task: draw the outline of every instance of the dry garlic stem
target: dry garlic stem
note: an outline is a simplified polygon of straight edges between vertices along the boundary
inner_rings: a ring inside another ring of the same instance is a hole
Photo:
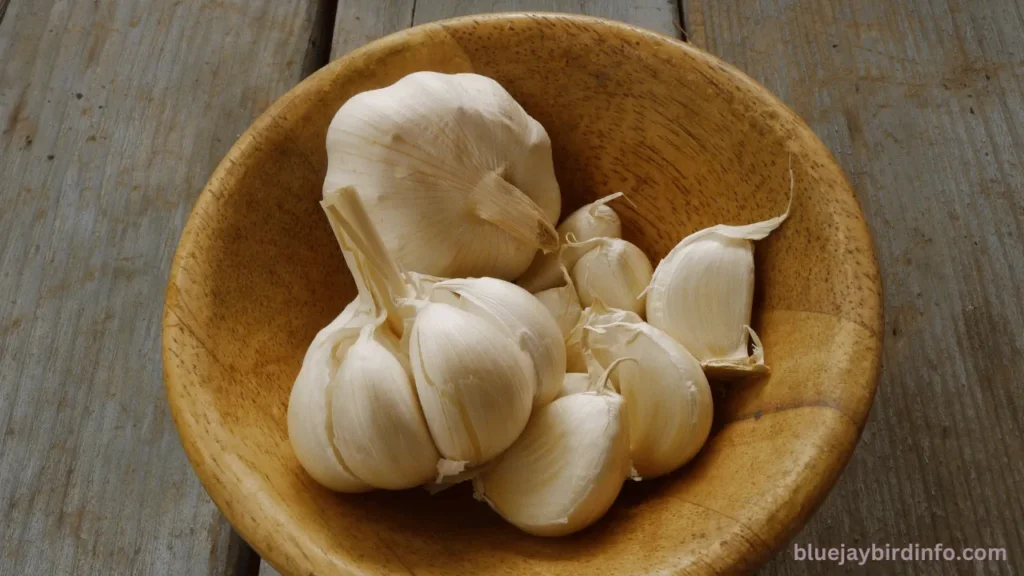
[[[333,445],[333,427],[328,387],[334,374],[349,348],[356,342],[363,327],[374,322],[373,312],[358,299],[348,305],[338,317],[319,332],[308,349],[290,395],[287,415],[289,440],[300,463],[310,476],[320,484],[332,490],[344,492],[360,492],[371,490],[371,486],[357,477],[345,464]]]
[[[515,284],[492,278],[472,278],[468,279],[451,279],[434,284],[430,291],[431,299],[437,297],[443,302],[457,301],[456,306],[503,328],[506,336],[517,344],[530,361],[535,381],[535,391],[534,406],[541,406],[553,400],[565,375],[566,353],[563,337],[559,327],[543,304],[531,294]]]
[[[541,536],[558,536],[573,533],[589,526],[606,513],[631,473],[629,457],[629,426],[626,407],[618,394],[603,390],[607,377],[606,373],[597,384],[598,391],[570,395],[558,399],[537,411],[520,437],[497,462],[474,478],[475,493],[508,521],[529,533]]]
[[[618,192],[581,207],[565,218],[557,228],[558,238],[563,247],[563,252],[538,253],[528,269],[517,279],[517,284],[534,293],[558,286],[562,281],[560,266],[565,266],[570,269],[584,252],[564,245],[567,236],[574,236],[579,242],[599,237],[620,238],[622,234],[620,218],[614,210],[606,204],[617,198],[624,197],[624,193]]]
[[[763,239],[785,221],[789,213],[789,206],[782,215],[765,221],[743,226],[718,225],[696,232],[685,238],[658,264],[647,292],[647,321],[671,335],[699,360],[709,375],[729,379],[768,371],[759,339],[750,327],[755,278],[752,240]],[[754,340],[753,353],[748,352],[748,335]]]
[[[550,141],[545,131],[495,80],[477,75],[416,72],[385,88],[364,92],[349,99],[337,112],[328,129],[326,144],[328,165],[324,186],[325,198],[338,187],[357,187],[390,253],[405,269],[445,277],[490,276],[512,280],[526,270],[538,249],[550,251],[559,247],[554,225],[559,219],[561,197],[553,166]]]
[[[394,490],[412,488],[433,479],[440,457],[434,445],[407,366],[398,351],[399,343],[386,327],[381,326],[382,319],[363,327],[357,341],[349,348],[344,361],[331,381],[331,402],[334,430],[334,443],[342,460],[355,476],[374,487]]]
[[[582,306],[589,306],[598,298],[611,307],[631,311],[642,316],[645,311],[645,291],[652,277],[652,267],[649,260],[642,250],[630,242],[616,238],[597,238],[583,242],[570,244],[571,247],[587,250],[572,267],[572,275]]]
[[[545,306],[556,322],[563,335],[563,339],[568,337],[579,320],[582,310],[577,291],[570,275],[565,267],[560,267],[565,282],[564,286],[546,289],[533,295]]]
[[[588,356],[592,377],[609,368],[619,359],[633,358],[637,361],[622,365],[612,379],[612,383],[625,400],[630,422],[630,455],[637,473],[644,478],[652,478],[672,472],[687,462],[699,451],[709,433],[713,415],[712,398],[708,382],[697,360],[667,334],[645,323],[616,322],[611,324],[586,327],[583,346]]]

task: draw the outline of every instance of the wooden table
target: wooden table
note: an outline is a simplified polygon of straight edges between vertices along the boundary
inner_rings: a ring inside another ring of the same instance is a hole
[[[818,546],[908,544],[1007,548],[1007,563],[883,563],[870,565],[870,573],[1011,574],[1024,567],[1024,61],[1024,2],[1018,0],[558,0],[513,1],[369,0],[0,0],[0,378],[0,574],[247,574],[259,570],[259,560],[233,532],[190,471],[168,413],[161,377],[159,321],[169,261],[190,207],[211,171],[243,129],[278,96],[324,63],[376,37],[419,23],[470,13],[526,9],[579,12],[619,19],[689,40],[739,66],[781,97],[808,121],[848,172],[873,231],[885,285],[886,332],[883,375],[870,421],[852,462],[828,500],[793,542]],[[831,563],[797,562],[789,547],[762,571],[767,574],[828,574],[838,569]]]

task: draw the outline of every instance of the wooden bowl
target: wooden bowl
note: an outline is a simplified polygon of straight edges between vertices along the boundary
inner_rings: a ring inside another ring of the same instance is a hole
[[[185,450],[207,491],[242,536],[277,569],[287,574],[693,574],[749,572],[770,557],[805,521],[833,486],[855,447],[875,392],[882,333],[880,282],[869,232],[848,182],[826,148],[797,116],[759,85],[730,66],[686,44],[626,25],[587,17],[549,14],[508,14],[462,18],[413,28],[379,40],[325,67],[283,96],[234,145],[203,191],[185,229],[172,266],[163,325],[163,359],[169,401]],[[717,386],[714,434],[694,462],[666,479],[628,484],[610,512],[596,526],[572,537],[551,540],[526,535],[503,521],[462,487],[431,497],[421,490],[340,496],[319,487],[299,466],[286,435],[288,394],[310,339],[352,299],[355,290],[318,202],[326,166],[324,133],[335,111],[354,93],[388,85],[416,70],[478,73],[495,78],[549,131],[564,199],[563,213],[611,192],[626,191],[636,208],[619,201],[626,236],[657,261],[682,237],[709,224],[760,221],[785,210],[791,161],[796,179],[790,220],[756,248],[757,276],[755,325],[765,345],[772,376],[739,385]]]

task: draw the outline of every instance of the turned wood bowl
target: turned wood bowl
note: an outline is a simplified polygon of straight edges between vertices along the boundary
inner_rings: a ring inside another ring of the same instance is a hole
[[[285,94],[243,134],[211,177],[187,223],[171,268],[163,321],[163,361],[169,404],[187,455],[210,496],[249,544],[284,574],[404,574],[612,575],[735,573],[753,571],[785,543],[823,500],[852,455],[872,402],[879,370],[882,322],[880,282],[870,234],[850,185],[833,157],[803,121],[765,89],[729,65],[687,44],[624,24],[587,17],[551,14],[505,14],[461,18],[412,28],[376,41],[330,64]],[[523,534],[473,498],[465,485],[431,496],[422,489],[341,496],[318,486],[300,467],[286,435],[286,409],[290,390],[310,339],[352,299],[355,289],[319,203],[326,166],[325,133],[331,118],[346,99],[362,91],[383,87],[417,70],[478,73],[497,79],[550,133],[564,213],[612,192],[625,191],[633,203],[616,201],[626,236],[657,262],[686,234],[717,223],[744,224],[778,215],[786,209],[792,167],[795,184],[790,218],[757,246],[754,324],[764,344],[771,375],[739,383],[716,384],[713,434],[694,461],[666,478],[627,484],[610,512],[592,528],[570,537],[546,539]]]

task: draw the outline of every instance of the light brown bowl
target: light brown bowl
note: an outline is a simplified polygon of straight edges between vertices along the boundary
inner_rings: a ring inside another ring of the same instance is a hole
[[[246,540],[277,569],[288,574],[502,574],[513,575],[734,573],[754,570],[796,532],[833,486],[855,447],[875,392],[882,332],[879,276],[868,230],[849,184],[826,148],[797,116],[751,79],[713,57],[680,42],[619,23],[568,15],[517,14],[469,17],[413,28],[377,41],[325,67],[281,98],[234,145],[205,188],[185,229],[170,274],[163,328],[163,359],[170,406],[188,457],[212,498]],[[461,487],[432,497],[419,490],[339,496],[319,487],[300,467],[286,437],[286,409],[290,388],[311,338],[353,297],[354,287],[318,202],[326,166],[325,131],[335,111],[353,93],[385,86],[417,70],[480,73],[497,79],[550,132],[565,211],[615,191],[626,191],[636,207],[618,201],[626,236],[657,261],[685,235],[712,224],[756,222],[781,213],[787,204],[789,157],[796,175],[792,214],[782,227],[757,246],[755,325],[766,347],[771,377],[718,389],[713,436],[693,463],[664,479],[628,484],[612,509],[596,526],[570,538],[544,539],[519,533]]]

